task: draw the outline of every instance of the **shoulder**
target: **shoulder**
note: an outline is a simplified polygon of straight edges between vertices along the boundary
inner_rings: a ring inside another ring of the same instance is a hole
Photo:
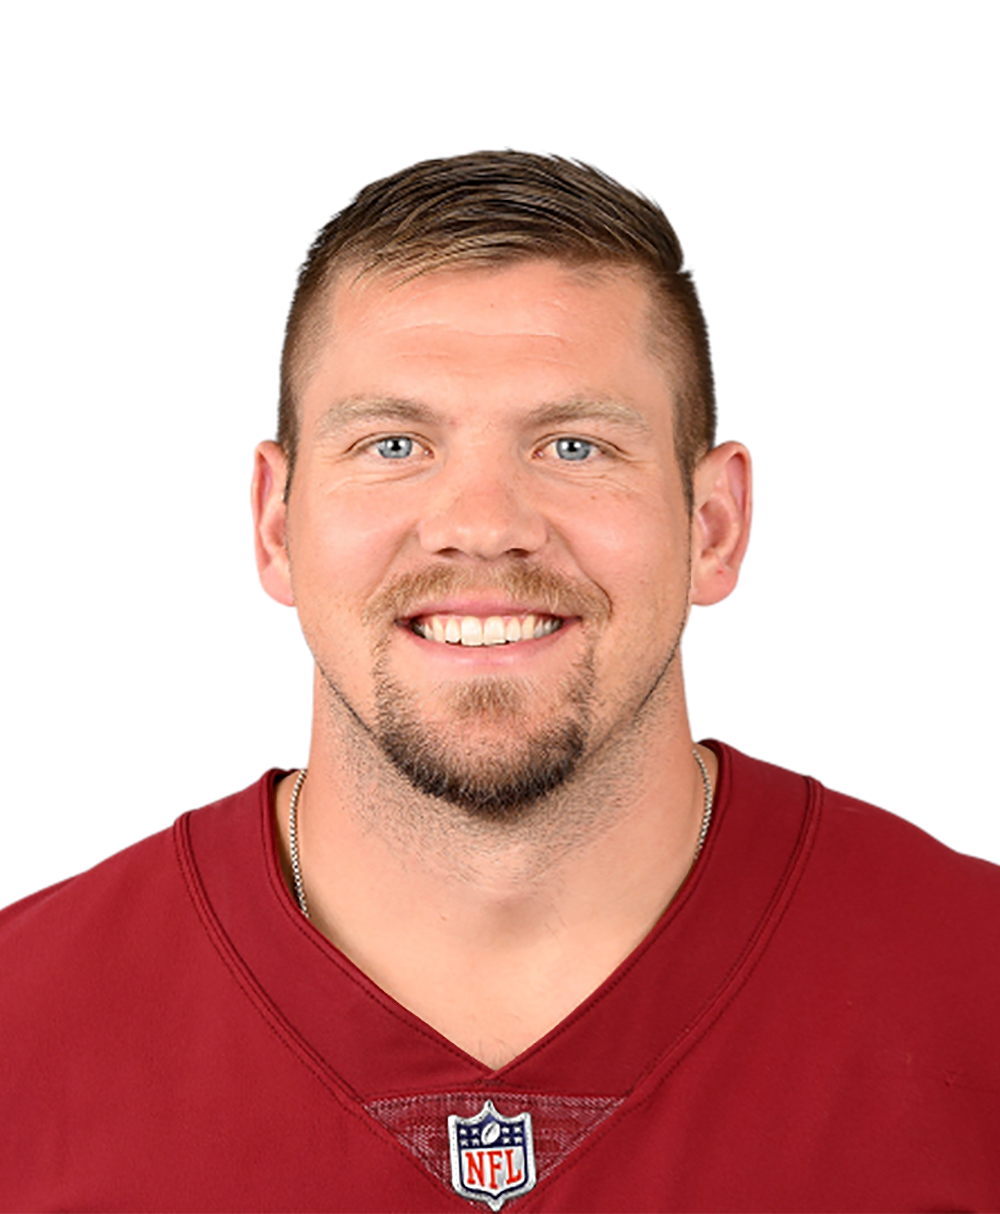
[[[829,882],[864,907],[882,906],[888,915],[929,919],[929,926],[957,926],[960,920],[978,931],[1000,932],[1000,867],[984,859],[958,853],[917,826],[895,814],[813,782],[817,816],[814,857],[815,879]]]
[[[891,974],[908,968],[915,983],[937,980],[949,1000],[965,989],[973,999],[989,997],[995,1008],[1000,1000],[1000,975],[992,961],[1000,952],[1000,868],[986,860],[958,853],[913,824],[885,810],[817,785],[818,819],[809,877],[802,890],[807,905],[823,905],[841,921],[841,933],[864,949],[875,965],[884,965]]]
[[[826,788],[816,780],[753,760],[727,748],[721,748],[734,809],[752,814],[761,823],[769,816],[796,820],[798,843],[786,870],[789,894],[779,933],[782,949],[788,952],[792,972],[813,977],[820,984],[830,979],[877,989],[894,986],[944,1014],[952,1015],[956,1001],[1000,1011],[1000,975],[994,961],[1000,953],[1000,868],[988,861],[957,853],[905,819],[857,799]]]
[[[804,826],[810,831],[807,843],[816,877],[827,876],[853,891],[865,891],[888,901],[908,889],[923,899],[951,895],[975,904],[982,899],[991,907],[1000,896],[1000,867],[988,861],[958,853],[903,817],[848,795],[826,788],[820,781],[747,756],[729,746],[714,744],[721,759],[728,794],[756,814],[804,815]]]
[[[145,839],[87,871],[0,911],[0,1115],[19,1117],[19,1141],[33,1134],[46,1140],[97,1117],[92,1093],[105,1092],[106,1104],[141,1100],[140,1093],[172,1062],[175,1045],[212,1033],[212,1018],[225,1006],[232,1010],[235,986],[215,929],[200,897],[200,860],[226,867],[226,856],[239,849],[240,837],[254,836],[267,778],[244,792],[179,818],[172,828]],[[12,1139],[0,1145],[0,1169],[11,1164]],[[190,840],[197,833],[205,842],[197,856]]]
[[[84,872],[34,894],[0,910],[0,966],[8,973],[18,973],[18,984],[2,984],[22,1007],[26,991],[58,978],[62,983],[88,971],[120,971],[167,949],[182,935],[191,907],[181,839],[192,823],[204,824],[205,833],[222,836],[236,828],[236,820],[251,817],[271,776],[270,772],[248,789],[181,817],[173,827],[142,840]],[[0,992],[0,1011],[5,1002]]]
[[[0,957],[23,951],[27,959],[38,945],[51,955],[63,936],[73,942],[88,934],[96,919],[122,919],[140,903],[147,905],[154,900],[176,870],[173,830],[169,829],[142,840],[86,871],[22,899],[0,911]]]

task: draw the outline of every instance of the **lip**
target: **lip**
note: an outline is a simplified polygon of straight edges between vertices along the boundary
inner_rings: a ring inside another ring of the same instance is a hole
[[[423,658],[447,662],[453,670],[455,665],[503,667],[541,656],[575,630],[574,626],[579,623],[578,617],[560,617],[563,626],[548,635],[511,644],[490,646],[464,646],[460,644],[444,644],[425,638],[414,632],[410,624],[411,617],[397,622],[397,631],[412,644],[416,645]],[[509,608],[506,614],[515,614]],[[502,614],[498,611],[492,614]]]
[[[396,622],[406,624],[423,617],[438,615],[473,616],[483,618],[491,616],[523,616],[529,614],[544,616],[566,620],[574,617],[566,617],[536,604],[504,602],[494,599],[479,599],[465,597],[437,601],[421,605]]]

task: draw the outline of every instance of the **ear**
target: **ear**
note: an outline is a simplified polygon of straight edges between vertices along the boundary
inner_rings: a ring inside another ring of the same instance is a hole
[[[261,582],[266,592],[280,604],[294,606],[286,542],[287,507],[284,499],[287,476],[287,460],[281,447],[273,441],[265,441],[256,448],[252,488],[252,505],[254,518],[256,559]]]
[[[752,500],[751,487],[751,463],[748,451],[739,443],[727,442],[711,450],[700,462],[694,473],[693,486],[691,603],[703,605],[714,604],[728,596],[735,587],[749,538]]]

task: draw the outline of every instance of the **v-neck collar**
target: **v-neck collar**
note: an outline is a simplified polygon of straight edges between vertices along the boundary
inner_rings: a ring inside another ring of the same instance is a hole
[[[465,1053],[382,991],[302,916],[281,875],[273,821],[274,785],[283,773],[272,771],[243,793],[178,820],[176,840],[201,913],[225,958],[280,1033],[348,1094],[366,1104],[412,1095],[479,1090],[584,1095],[620,1102],[700,1034],[742,982],[777,920],[807,851],[817,797],[814,783],[713,742],[720,761],[712,827],[698,861],[657,925],[624,962],[562,1022],[497,1072]]]

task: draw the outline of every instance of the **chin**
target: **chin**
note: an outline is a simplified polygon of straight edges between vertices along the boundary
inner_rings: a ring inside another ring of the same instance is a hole
[[[562,690],[559,706],[542,715],[531,685],[522,680],[492,678],[471,680],[448,689],[444,720],[429,718],[417,698],[383,674],[376,688],[377,720],[375,739],[385,755],[415,791],[459,807],[478,819],[517,820],[573,777],[585,752],[590,729],[589,672],[583,672]]]
[[[516,821],[573,777],[586,748],[586,728],[574,719],[525,737],[514,748],[481,740],[475,745],[444,741],[440,733],[420,724],[397,719],[380,725],[377,740],[387,758],[417,792],[459,807],[474,817],[496,821]]]

